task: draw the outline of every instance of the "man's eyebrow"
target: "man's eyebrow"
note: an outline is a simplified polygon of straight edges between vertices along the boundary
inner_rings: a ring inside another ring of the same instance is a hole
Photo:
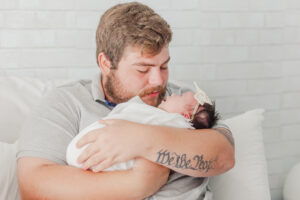
[[[155,64],[143,62],[136,62],[138,63],[133,63],[133,65],[140,66],[155,66]],[[169,62],[170,61],[170,57],[168,57],[168,59],[164,62],[161,64],[163,65]]]

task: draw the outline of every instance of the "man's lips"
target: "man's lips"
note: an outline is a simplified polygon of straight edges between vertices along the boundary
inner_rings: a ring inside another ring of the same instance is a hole
[[[148,97],[157,97],[159,95],[159,91],[155,91],[146,95]]]

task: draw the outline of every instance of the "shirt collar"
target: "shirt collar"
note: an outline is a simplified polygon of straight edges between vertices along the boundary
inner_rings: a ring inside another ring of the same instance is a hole
[[[116,106],[117,105],[113,103],[108,101],[105,97],[102,85],[101,78],[101,73],[99,72],[98,74],[93,77],[92,82],[91,88],[92,92],[92,94],[94,101],[99,102],[106,103],[104,104],[111,108],[112,108]]]

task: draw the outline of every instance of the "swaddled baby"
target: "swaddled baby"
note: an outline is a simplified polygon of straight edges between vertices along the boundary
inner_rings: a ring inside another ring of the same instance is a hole
[[[126,102],[117,105],[104,119],[123,119],[140,123],[156,125],[173,126],[171,127],[197,129],[210,128],[216,123],[219,118],[218,114],[215,111],[215,105],[200,88],[197,87],[197,93],[190,92],[186,92],[181,95],[173,95],[169,96],[157,107],[150,106],[146,104],[137,96]],[[187,176],[177,173],[172,173],[167,184],[160,189],[157,193],[146,199],[168,199],[172,200],[177,199],[188,200],[197,199],[201,196],[205,196],[208,179],[206,178],[201,179]],[[93,130],[104,127],[104,125],[97,122],[95,122],[81,131],[70,143],[67,150],[67,161],[69,165],[81,168],[81,164],[77,162],[79,156],[89,144],[79,149],[76,146],[77,143],[84,135]],[[106,169],[103,171],[124,170],[132,168],[135,160],[132,160],[127,162],[117,163]],[[180,187],[180,192],[175,188]]]
[[[190,92],[186,92],[181,95],[174,94],[168,97],[157,107],[150,106],[146,104],[137,96],[126,102],[117,105],[104,119],[125,119],[131,121],[145,124],[160,125],[182,128],[188,128],[201,129],[210,128],[214,126],[219,118],[219,114],[215,110],[215,105],[200,88],[197,87],[197,93]],[[70,143],[67,150],[67,161],[69,165],[80,167],[82,166],[77,161],[80,154],[87,148],[88,144],[79,149],[76,146],[77,143],[84,135],[93,130],[104,127],[104,125],[97,122],[95,122],[82,130]],[[104,171],[116,170],[117,169],[109,168]]]

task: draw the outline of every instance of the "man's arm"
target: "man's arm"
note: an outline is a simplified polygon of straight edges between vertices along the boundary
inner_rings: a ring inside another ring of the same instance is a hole
[[[235,165],[234,148],[234,141],[231,132],[227,129],[223,128],[209,129],[201,129],[195,130],[174,128],[158,126],[149,126],[149,129],[145,132],[148,148],[142,153],[144,157],[155,162],[165,166],[177,172],[191,176],[200,177],[207,177],[221,174],[231,169]]]
[[[84,199],[95,200],[103,199],[107,200],[112,199],[142,199],[155,193],[167,181],[169,170],[164,167],[143,159],[137,159],[133,169],[128,170],[108,172],[95,173],[64,165],[60,165],[44,159],[29,157],[23,157],[18,160],[18,179],[22,200],[35,200],[39,199],[48,200],[54,199],[73,200],[80,200]]]
[[[83,162],[84,169],[92,167],[96,171],[100,171],[112,165],[112,164],[129,160],[135,157],[143,157],[147,159],[160,164],[180,173],[197,177],[205,177],[214,176],[225,172],[232,168],[235,162],[234,153],[234,142],[230,131],[224,128],[210,129],[200,129],[196,130],[170,127],[141,124],[124,120],[109,119],[102,121],[106,127],[92,131],[84,136],[78,143],[78,147],[88,143],[93,143],[83,152],[79,158],[79,162]],[[97,154],[93,154],[98,148],[101,153]]]

